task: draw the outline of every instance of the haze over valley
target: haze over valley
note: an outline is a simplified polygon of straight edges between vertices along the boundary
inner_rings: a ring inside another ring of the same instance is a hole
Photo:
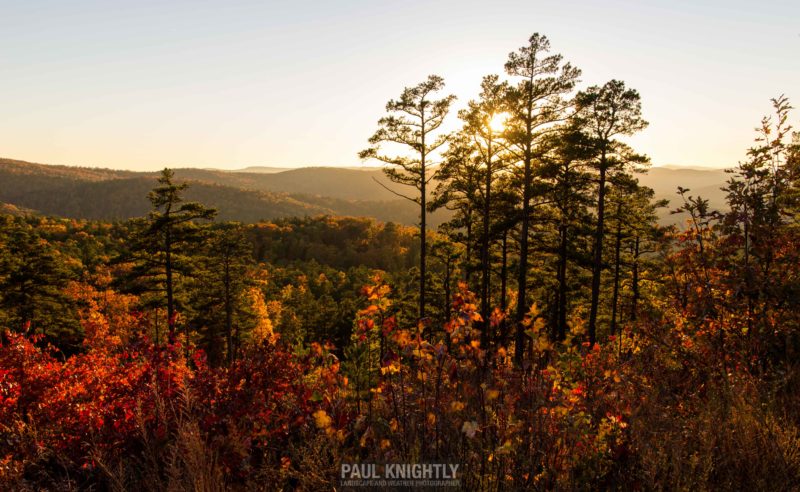
[[[329,167],[319,166],[299,168],[248,167],[238,170],[175,168],[175,177],[192,184],[187,191],[187,198],[199,201],[218,209],[220,219],[250,223],[279,218],[325,215],[360,216],[407,225],[415,225],[419,222],[417,206],[393,194],[405,192],[404,187],[390,181],[379,167]],[[50,165],[0,158],[0,202],[21,212],[81,219],[104,220],[122,220],[145,215],[151,206],[146,196],[158,176],[158,172],[141,172],[76,166]],[[708,199],[712,209],[725,208],[723,187],[729,175],[722,170],[678,167],[653,167],[646,173],[636,175],[641,184],[654,190],[656,199],[670,199],[670,206],[659,210],[662,224],[680,222],[680,216],[672,216],[669,212],[681,203],[676,191],[678,186],[691,189],[690,194]],[[429,221],[435,227],[448,220],[450,213],[443,208],[431,214]]]

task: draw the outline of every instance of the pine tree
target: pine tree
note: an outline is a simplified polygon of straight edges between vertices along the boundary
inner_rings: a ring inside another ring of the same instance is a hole
[[[576,125],[567,125],[558,132],[551,135],[548,143],[552,149],[543,156],[539,175],[547,184],[546,194],[549,199],[556,239],[554,248],[556,258],[555,277],[556,291],[553,304],[551,324],[551,339],[562,340],[566,338],[568,303],[570,260],[574,260],[581,237],[584,224],[588,221],[588,208],[591,204],[590,191],[591,177],[586,169],[586,164],[591,155],[585,136]]]
[[[177,184],[173,183],[174,171],[164,168],[158,180],[158,185],[147,195],[153,208],[146,219],[138,224],[141,229],[133,246],[133,253],[137,261],[137,267],[134,273],[147,284],[143,289],[163,295],[156,305],[166,306],[168,334],[171,341],[174,337],[178,302],[176,298],[176,276],[191,275],[197,255],[199,243],[202,239],[200,223],[214,219],[216,211],[196,202],[184,202],[183,193],[189,185],[185,183]]]
[[[221,360],[221,351],[225,348],[225,358],[229,364],[236,358],[241,342],[242,335],[249,330],[248,321],[249,317],[247,292],[250,285],[248,271],[253,262],[252,246],[245,234],[244,226],[234,223],[227,223],[210,230],[202,246],[203,256],[197,263],[199,272],[193,295],[193,304],[197,312],[194,323],[203,330],[204,345],[212,362],[218,364]]]
[[[491,307],[490,302],[491,273],[490,249],[492,240],[490,228],[493,202],[492,189],[498,174],[503,168],[502,156],[504,145],[500,142],[504,129],[505,102],[507,90],[507,84],[499,82],[497,74],[484,77],[481,86],[481,92],[477,101],[470,101],[467,108],[459,112],[459,117],[465,122],[462,131],[471,142],[477,159],[480,164],[481,184],[479,190],[481,201],[480,207],[481,213],[480,257],[481,286],[480,293],[482,324],[482,343],[486,348],[491,339],[489,319]]]
[[[515,362],[521,366],[524,349],[524,319],[528,309],[527,289],[528,275],[529,236],[530,232],[534,181],[534,162],[537,144],[541,137],[550,130],[552,125],[566,118],[569,105],[562,97],[572,91],[580,75],[580,70],[562,61],[562,55],[549,55],[550,43],[546,37],[536,33],[531,36],[527,45],[510,54],[505,68],[508,75],[521,79],[516,86],[512,86],[509,92],[509,115],[507,135],[510,145],[522,166],[522,202],[519,253],[517,310],[516,315]]]
[[[398,195],[419,205],[420,209],[420,237],[419,320],[424,320],[426,316],[426,254],[428,199],[428,185],[435,175],[433,158],[437,150],[447,142],[447,135],[434,136],[448,113],[455,96],[450,95],[440,99],[433,99],[434,95],[444,88],[444,81],[440,76],[430,75],[427,80],[413,87],[405,89],[398,100],[390,100],[386,106],[386,111],[391,115],[381,118],[378,123],[379,128],[369,140],[371,147],[359,153],[361,159],[374,158],[389,166],[383,169],[386,175],[393,182],[414,188],[418,193],[414,196]],[[400,144],[410,151],[408,155],[391,156],[380,153],[383,144]]]
[[[480,162],[476,158],[472,144],[466,134],[458,133],[452,137],[437,176],[439,181],[430,204],[432,210],[445,208],[454,212],[452,219],[440,227],[440,231],[448,236],[451,240],[464,245],[463,280],[470,286],[472,282],[472,274],[475,269],[473,258],[478,213],[480,209]]]
[[[588,328],[590,345],[596,343],[596,330],[600,291],[601,276],[603,268],[603,247],[605,232],[606,185],[610,174],[627,169],[637,164],[644,164],[648,162],[646,157],[636,154],[617,137],[631,135],[647,127],[647,122],[641,118],[641,101],[637,90],[626,88],[623,81],[612,80],[601,86],[593,86],[575,96],[580,118],[595,155],[591,163],[596,173],[597,197],[596,212],[597,216],[594,235],[592,290]]]
[[[76,278],[75,272],[65,263],[67,259],[32,227],[6,216],[0,216],[0,322],[7,328],[30,333],[41,333],[47,335],[51,342],[66,350],[76,350],[80,345],[82,334],[77,322],[74,304],[64,291],[69,281]]]

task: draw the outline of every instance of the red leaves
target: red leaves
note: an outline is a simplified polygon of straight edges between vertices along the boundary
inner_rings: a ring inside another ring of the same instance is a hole
[[[180,422],[187,419],[198,423],[200,431],[207,436],[226,436],[229,432],[250,437],[247,454],[262,455],[267,446],[277,446],[294,433],[302,432],[316,406],[309,401],[312,391],[323,395],[319,405],[330,405],[332,388],[341,386],[338,363],[329,365],[312,379],[308,377],[310,367],[276,345],[265,344],[253,349],[229,368],[210,368],[202,351],[192,352],[188,360],[179,344],[161,347],[142,342],[119,351],[106,344],[68,358],[55,357],[50,347],[37,347],[33,338],[7,333],[0,351],[0,456],[14,455],[24,463],[34,463],[45,449],[91,471],[91,456],[100,451],[107,459],[120,459],[140,448],[143,435],[150,434],[160,441],[172,439]],[[234,474],[244,473],[241,452],[226,447],[218,450],[220,458]],[[33,441],[30,446],[10,445],[25,436],[27,432],[11,431],[14,425],[34,430],[42,449]],[[312,358],[316,362],[329,353],[320,346]],[[339,426],[345,413],[333,413]]]

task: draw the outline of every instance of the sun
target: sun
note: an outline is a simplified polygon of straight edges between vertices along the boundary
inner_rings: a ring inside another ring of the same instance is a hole
[[[490,119],[488,125],[490,129],[494,132],[500,132],[505,129],[505,125],[509,117],[507,113],[501,112],[493,115]]]

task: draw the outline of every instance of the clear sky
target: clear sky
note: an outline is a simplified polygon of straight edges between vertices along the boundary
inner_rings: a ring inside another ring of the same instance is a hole
[[[554,50],[583,70],[581,88],[617,77],[640,91],[649,128],[633,142],[637,149],[650,155],[655,164],[727,167],[741,159],[760,117],[770,110],[769,98],[785,92],[800,107],[800,1],[621,1],[527,1],[344,0],[244,1],[102,0],[84,1],[0,0],[0,156],[38,162],[149,170],[167,165],[230,168],[249,166],[359,165],[356,153],[365,146],[387,101],[432,73],[442,75],[461,105],[476,94],[482,75],[501,72],[508,53],[523,45],[534,31],[549,36]],[[800,110],[792,118],[800,127]]]

